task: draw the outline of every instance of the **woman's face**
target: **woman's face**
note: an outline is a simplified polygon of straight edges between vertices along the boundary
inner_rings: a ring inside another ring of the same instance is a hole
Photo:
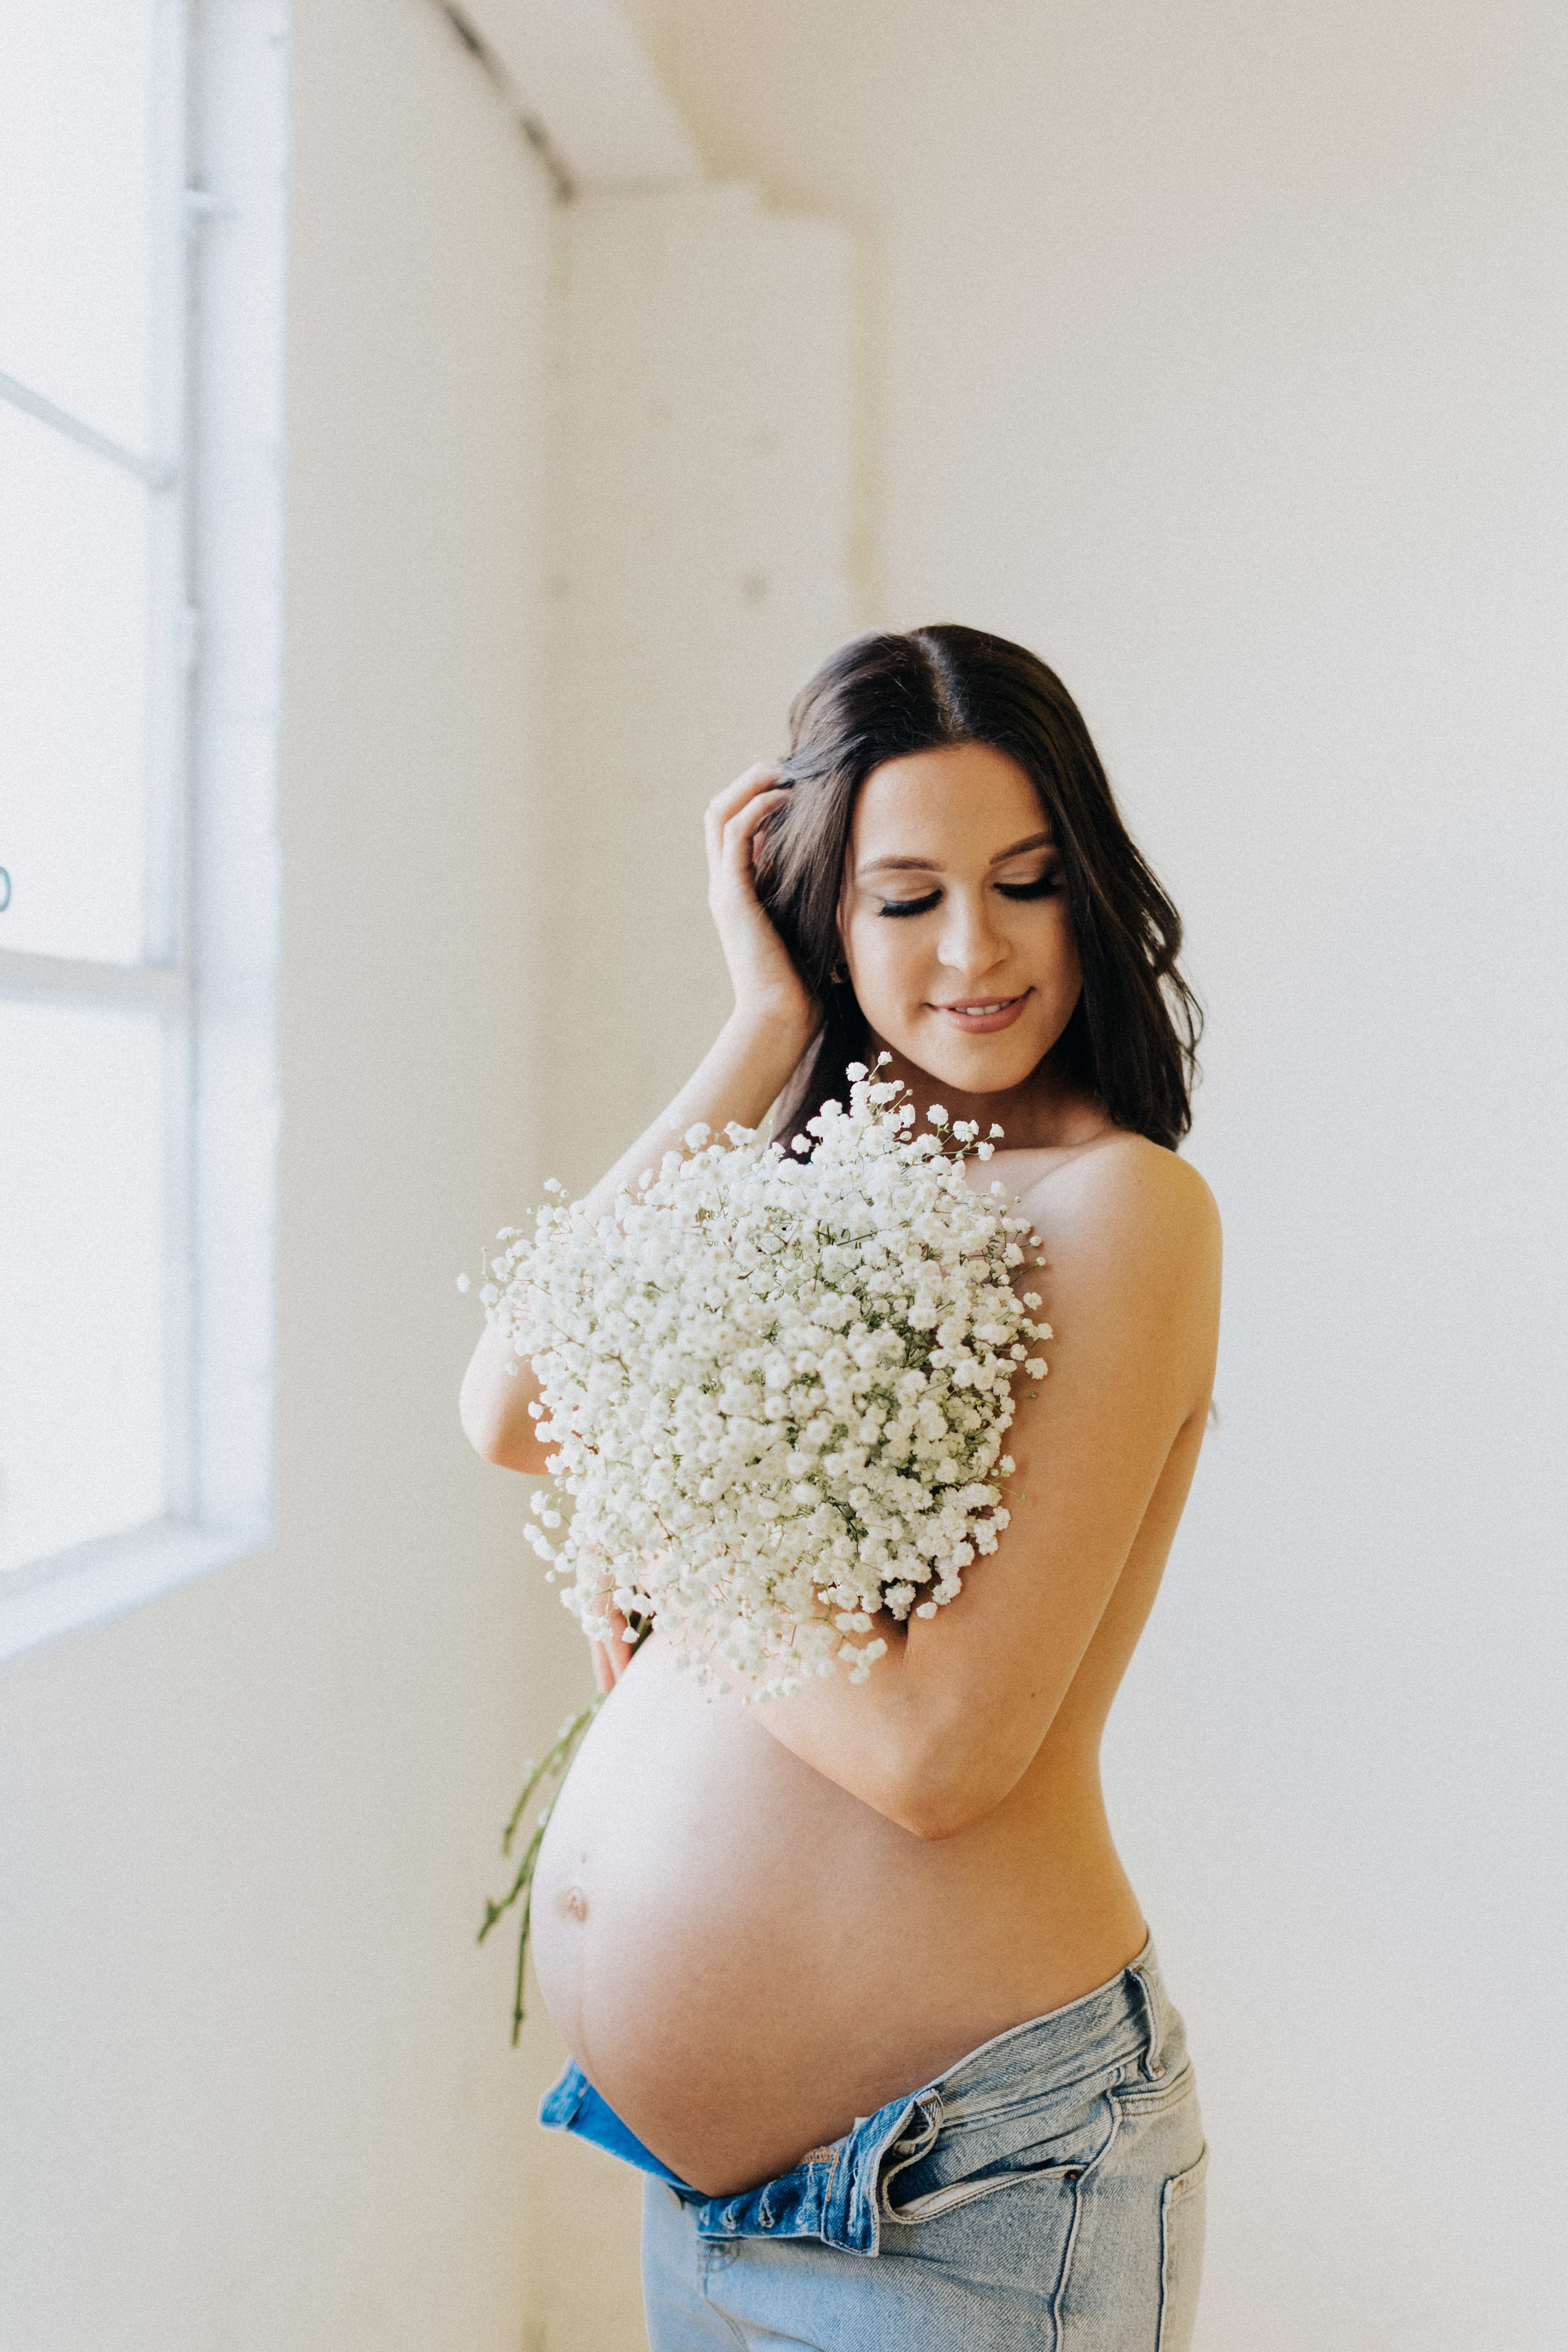
[[[990,746],[967,744],[930,750],[887,761],[868,774],[853,821],[840,920],[849,976],[876,1041],[956,1092],[984,1096],[1019,1087],[1059,1040],[1080,993],[1081,976],[1058,855],[1035,788],[1016,762]]]

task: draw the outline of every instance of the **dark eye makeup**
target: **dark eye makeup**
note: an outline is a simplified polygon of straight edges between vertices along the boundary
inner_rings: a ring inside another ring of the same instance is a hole
[[[998,884],[994,886],[1002,896],[1014,901],[1032,901],[1060,894],[1063,877],[1060,867],[1054,866],[1034,880],[1022,884]],[[885,901],[878,910],[879,915],[895,919],[918,916],[931,910],[940,902],[941,891],[933,891],[918,898]]]

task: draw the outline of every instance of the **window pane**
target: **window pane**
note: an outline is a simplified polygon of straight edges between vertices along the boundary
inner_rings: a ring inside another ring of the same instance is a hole
[[[151,448],[154,9],[148,0],[7,0],[0,80],[0,367],[117,440],[146,454]]]
[[[0,1571],[160,1515],[164,1508],[164,1035],[158,1021],[140,1013],[0,1003],[0,1295],[6,1302],[0,1326]]]
[[[0,403],[0,863],[12,874],[12,903],[0,919],[0,946],[126,962],[139,961],[143,950],[151,648],[151,494],[137,479],[31,418]]]

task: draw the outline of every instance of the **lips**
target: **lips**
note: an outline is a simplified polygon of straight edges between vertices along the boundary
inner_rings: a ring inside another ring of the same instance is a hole
[[[965,1000],[929,1007],[959,1031],[973,1034],[992,1034],[1009,1027],[1020,1014],[1032,991],[1027,990],[1013,997]]]

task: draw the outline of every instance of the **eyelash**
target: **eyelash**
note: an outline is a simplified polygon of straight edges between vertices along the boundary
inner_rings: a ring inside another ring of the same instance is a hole
[[[1058,894],[1062,887],[1062,877],[1058,870],[1053,869],[1034,882],[1021,885],[994,885],[1002,896],[1013,900],[1035,900]],[[931,910],[939,902],[941,893],[934,892],[918,899],[884,902],[879,910],[879,915],[896,919],[917,916]]]

